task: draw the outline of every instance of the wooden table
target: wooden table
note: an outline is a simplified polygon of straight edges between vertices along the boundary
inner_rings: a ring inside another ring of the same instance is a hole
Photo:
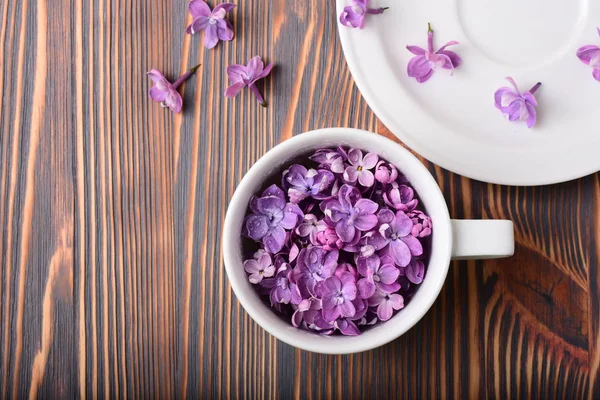
[[[341,51],[333,0],[238,0],[232,19],[238,37],[209,51],[203,48],[202,37],[185,35],[187,1],[129,0],[2,0],[0,10],[0,248],[0,397],[117,397],[292,398],[454,398],[600,397],[600,234],[600,175],[536,189],[498,186],[465,179],[426,162],[444,192],[454,218],[508,218],[515,221],[517,248],[511,260],[455,262],[439,299],[423,320],[405,336],[376,351],[348,356],[326,356],[300,351],[274,339],[251,320],[233,296],[226,278],[220,246],[221,228],[228,201],[245,171],[268,149],[293,135],[316,128],[342,126],[365,128],[392,137],[374,116],[355,87]],[[270,104],[265,110],[246,91],[234,100],[224,98],[226,65],[243,62],[256,53],[278,64],[271,78],[259,85]],[[197,75],[184,85],[184,112],[175,116],[149,100],[147,71],[154,66],[172,78],[201,61]]]

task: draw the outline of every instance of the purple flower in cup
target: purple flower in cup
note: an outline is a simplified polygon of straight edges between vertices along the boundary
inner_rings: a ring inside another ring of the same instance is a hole
[[[398,171],[394,165],[382,160],[377,163],[374,176],[377,181],[384,184],[389,184],[396,181],[398,177]]]
[[[313,245],[317,245],[317,234],[327,229],[327,225],[321,220],[318,220],[316,216],[312,214],[305,214],[303,222],[300,223],[296,229],[297,234],[302,237],[309,237],[310,241]]]
[[[333,275],[338,263],[339,252],[337,250],[327,251],[321,248],[315,247],[310,247],[301,251],[297,258],[296,273],[297,281],[303,296],[307,297],[316,295],[315,287],[318,282],[320,282]]]
[[[351,149],[348,153],[348,160],[351,165],[346,168],[343,175],[344,179],[348,182],[353,183],[357,181],[364,187],[371,187],[374,183],[374,175],[370,170],[374,168],[378,161],[378,156],[373,153],[369,153],[364,156],[361,150],[357,149]]]
[[[326,189],[330,187],[335,178],[332,172],[325,170],[308,169],[300,164],[295,164],[283,173],[283,182],[288,187],[288,195],[292,203],[297,203],[309,197],[320,200],[330,197],[323,193]]]
[[[422,283],[425,273],[425,268],[424,264],[421,260],[413,259],[410,263],[406,268],[406,276],[410,282],[415,283],[413,284],[418,284]]]
[[[344,7],[344,9],[339,18],[342,25],[349,27],[363,29],[365,25],[366,14],[381,14],[390,7],[368,8],[369,0],[352,0],[352,5]]]
[[[388,249],[390,255],[398,266],[404,267],[408,265],[412,257],[421,255],[424,252],[420,241],[412,235],[413,222],[404,212],[398,211],[393,220],[389,223],[384,224],[379,228],[381,235],[389,242]]]
[[[338,318],[334,323],[335,328],[337,328],[343,335],[348,336],[356,336],[360,335],[360,331],[354,322],[348,318]]]
[[[321,309],[321,300],[314,298],[310,298],[308,299],[304,299],[298,304],[296,309],[292,316],[291,322],[294,327],[298,327],[304,322],[307,324],[313,324],[316,315]]]
[[[251,283],[256,284],[260,283],[264,278],[272,277],[275,273],[275,267],[269,254],[265,252],[257,260],[253,259],[246,260],[244,263],[244,268],[246,272],[250,274],[248,279]]]
[[[252,92],[261,106],[266,107],[267,104],[260,92],[256,86],[256,82],[268,76],[274,65],[270,62],[265,68],[263,61],[258,55],[250,59],[247,66],[237,64],[229,66],[227,69],[227,74],[231,82],[233,84],[226,88],[225,95],[227,98],[235,97],[243,88],[248,87]]]
[[[308,158],[320,164],[320,168],[327,168],[334,173],[343,173],[346,167],[344,163],[347,159],[348,155],[343,148],[339,148],[335,150],[331,149],[320,149],[316,151],[313,155]]]
[[[377,225],[377,217],[375,214],[378,208],[378,204],[370,200],[361,198],[360,193],[357,188],[347,185],[343,185],[339,191],[337,199],[328,200],[321,205],[325,214],[335,225],[336,232],[342,241],[347,243],[352,242],[360,235],[359,231],[367,231],[373,228]]]
[[[385,321],[389,320],[392,316],[394,310],[401,310],[404,306],[404,301],[403,297],[399,294],[390,294],[384,293],[380,291],[376,291],[374,295],[368,300],[369,306],[373,307],[377,306],[377,316],[381,321]]]
[[[149,89],[149,94],[152,100],[156,102],[160,102],[162,107],[169,107],[174,113],[178,113],[182,110],[183,102],[181,95],[178,93],[177,88],[197,71],[200,65],[196,65],[180,77],[172,84],[164,77],[160,71],[153,69],[147,73],[150,78],[156,85]]]
[[[355,278],[350,273],[345,273],[339,278],[335,276],[328,277],[318,285],[318,294],[322,300],[322,311],[324,319],[331,322],[335,321],[338,317],[352,317],[356,314],[356,309],[352,301],[357,297],[357,290]]]
[[[451,41],[447,43],[438,50],[434,52],[433,42],[434,32],[428,23],[428,49],[426,50],[420,47],[411,45],[407,46],[408,50],[415,55],[408,64],[407,69],[408,76],[414,78],[420,83],[427,81],[438,68],[448,69],[452,71],[460,65],[462,61],[460,57],[454,52],[445,49],[449,46],[460,44],[456,41]]]
[[[526,121],[528,128],[532,128],[536,123],[536,108],[538,104],[534,96],[534,94],[541,85],[540,81],[530,89],[530,91],[521,94],[515,82],[510,76],[506,78],[511,84],[513,88],[505,87],[501,88],[495,92],[495,105],[502,113],[507,114],[510,121]]]
[[[364,291],[361,294],[361,298],[368,298],[372,296],[376,288],[384,293],[392,293],[397,291],[400,289],[400,285],[396,281],[400,274],[399,270],[390,258],[386,257],[387,263],[383,263],[379,256],[375,255],[367,258],[359,258],[357,265],[359,273],[363,276],[367,283],[362,283]],[[359,291],[361,288],[361,283],[359,280]]]
[[[267,251],[274,254],[279,252],[283,247],[287,239],[286,230],[294,229],[298,223],[303,217],[303,213],[297,205],[292,203],[286,203],[284,192],[274,184],[263,192],[261,197],[252,199],[250,203],[250,207],[253,213],[246,218],[245,223],[246,232],[249,237],[257,241],[262,241]]]
[[[270,293],[270,299],[272,304],[280,303],[285,304],[298,304],[302,301],[302,297],[293,276],[294,272],[291,268],[285,268],[278,272],[274,280],[274,285]]]
[[[205,31],[204,42],[206,48],[211,49],[215,47],[220,40],[225,41],[231,41],[234,36],[233,28],[230,22],[225,19],[225,14],[235,8],[235,4],[229,3],[218,4],[212,11],[205,1],[201,0],[191,0],[188,5],[188,9],[193,18],[193,22],[186,29],[186,34],[194,34],[203,30]]]
[[[414,193],[413,189],[405,185],[400,185],[397,187],[392,187],[386,194],[384,191],[383,196],[384,202],[389,206],[399,211],[409,212],[415,209],[418,204],[418,200],[414,198]]]
[[[421,211],[417,210],[414,210],[407,215],[413,220],[412,236],[419,238],[423,238],[431,235],[432,231],[432,222],[430,217],[425,214]]]
[[[577,50],[577,56],[584,64],[588,65],[593,68],[593,78],[600,82],[600,47],[593,45],[587,45],[582,47]],[[598,33],[600,36],[600,28],[597,28]]]

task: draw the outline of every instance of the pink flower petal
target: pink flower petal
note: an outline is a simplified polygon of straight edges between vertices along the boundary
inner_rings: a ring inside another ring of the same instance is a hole
[[[597,54],[600,53],[600,47],[591,45],[587,45],[582,47],[577,50],[577,56],[580,60],[586,64],[589,64],[591,59]]]
[[[213,13],[217,12],[222,9],[226,10],[224,11],[227,12],[228,12],[232,10],[236,7],[236,5],[232,3],[223,3],[218,5],[214,8]]]
[[[194,34],[203,30],[207,28],[209,21],[209,17],[200,16],[196,18],[195,18],[191,24],[187,27],[186,32],[188,34]]]
[[[210,8],[204,0],[191,0],[188,5],[188,9],[191,15],[196,18],[201,16],[208,17],[211,15],[211,10]]]
[[[209,24],[208,24],[204,32],[204,44],[207,49],[211,49],[215,47],[218,43],[219,39],[218,37],[217,30],[218,30],[217,25]]]
[[[528,112],[527,124],[528,128],[533,128],[536,123],[537,114],[536,116],[536,110],[534,106],[528,103],[526,103],[526,107]]]
[[[358,177],[358,181],[362,186],[367,187],[372,187],[374,183],[374,176],[372,172],[368,170],[363,170],[359,173]]]
[[[379,304],[377,308],[377,314],[380,320],[385,321],[389,320],[391,317],[393,313],[393,311],[392,307],[389,303],[389,302],[384,300],[384,301]]]
[[[402,296],[398,294],[393,294],[389,296],[388,303],[393,309],[398,310],[404,307],[404,300]]]
[[[419,77],[423,77],[432,72],[431,67],[425,56],[414,56],[409,62],[407,68],[407,72],[409,77],[413,77],[417,78]]]
[[[362,164],[363,168],[367,169],[371,169],[375,167],[379,159],[376,153],[369,153],[364,156]]]
[[[406,48],[413,54],[418,56],[425,55],[426,51],[426,50],[418,46],[410,45],[406,46]]]
[[[181,111],[182,107],[182,97],[176,90],[172,89],[169,91],[165,100],[165,105],[171,109],[174,113],[178,113]]]
[[[394,240],[390,242],[389,247],[390,254],[397,265],[404,267],[408,265],[411,259],[411,252],[407,244],[400,240]]]
[[[238,82],[226,88],[225,95],[225,97],[232,98],[230,97],[235,97],[246,85],[242,82]]]
[[[593,70],[593,77],[598,81],[600,81],[600,68],[597,68]]]
[[[150,96],[152,100],[157,102],[161,102],[165,101],[167,97],[168,91],[166,91],[162,90],[155,86],[154,86],[150,88],[149,93]]]

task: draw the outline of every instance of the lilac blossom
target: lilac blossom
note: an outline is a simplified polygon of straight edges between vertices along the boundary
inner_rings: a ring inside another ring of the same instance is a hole
[[[327,168],[334,173],[343,173],[345,169],[344,161],[348,160],[348,154],[341,148],[336,149],[320,149],[316,151],[313,155],[309,157],[312,160],[319,163],[320,168]]]
[[[410,45],[406,47],[411,53],[415,55],[408,64],[407,69],[408,76],[414,78],[420,83],[427,81],[438,68],[448,69],[452,71],[460,65],[462,61],[458,54],[452,51],[446,50],[447,47],[459,44],[457,41],[451,41],[442,46],[439,50],[435,51],[433,46],[434,32],[428,23],[428,48],[426,50],[418,46]]]
[[[377,164],[375,168],[375,172],[374,176],[377,181],[384,184],[390,184],[396,181],[398,177],[398,172],[395,166],[392,164],[382,160],[380,160]]]
[[[374,295],[369,299],[369,306],[373,307],[377,306],[377,315],[380,320],[385,321],[389,320],[392,316],[394,310],[401,310],[404,306],[404,299],[401,295],[396,293],[392,294],[384,293],[380,291],[376,291]]]
[[[408,212],[414,210],[418,204],[418,200],[414,198],[414,191],[411,187],[404,185],[400,185],[396,187],[392,187],[388,192],[383,192],[383,198],[386,204],[390,207],[400,211]]]
[[[317,234],[327,229],[328,227],[323,220],[319,220],[315,215],[311,214],[304,214],[304,220],[300,223],[296,229],[297,234],[302,237],[309,237],[310,241],[313,245],[317,245]]]
[[[193,18],[193,22],[186,28],[186,33],[192,35],[203,30],[205,31],[204,42],[205,47],[209,49],[213,48],[218,44],[219,40],[226,41],[231,41],[234,37],[233,27],[229,21],[225,19],[225,14],[235,8],[235,4],[229,3],[223,3],[216,6],[212,11],[205,1],[201,0],[191,0],[188,5],[188,10]]]
[[[537,117],[536,108],[538,104],[534,96],[534,94],[542,84],[539,82],[528,91],[522,95],[512,77],[505,78],[510,82],[512,88],[506,87],[502,87],[495,92],[495,105],[502,113],[507,114],[510,121],[522,121],[526,122],[529,129],[535,126]]]
[[[227,75],[232,83],[233,84],[226,88],[225,95],[227,98],[235,97],[243,88],[248,87],[261,105],[266,108],[267,104],[260,92],[256,86],[256,82],[268,76],[273,68],[273,63],[270,63],[265,67],[263,62],[260,56],[255,56],[251,58],[246,66],[237,64],[229,66],[227,69]]]
[[[200,65],[197,65],[189,70],[179,78],[172,84],[166,79],[160,71],[153,69],[147,73],[150,78],[156,85],[149,89],[149,94],[152,100],[156,102],[160,102],[162,107],[169,107],[174,113],[178,113],[182,110],[183,102],[181,95],[177,91],[178,87],[196,72]]]
[[[321,309],[321,300],[314,298],[307,299],[303,299],[298,305],[292,317],[292,323],[294,327],[299,327],[303,322],[307,324],[314,324],[314,319],[316,315]]]
[[[274,280],[274,286],[271,290],[270,295],[271,304],[280,303],[287,304],[289,303],[298,304],[303,300],[298,287],[294,279],[294,270],[287,268],[283,268],[276,276]]]
[[[317,283],[333,275],[336,268],[339,255],[338,250],[326,251],[317,247],[312,247],[307,249],[303,249],[298,256],[296,274],[300,289],[304,296],[315,295],[315,287]]]
[[[349,27],[363,29],[365,25],[366,14],[381,14],[390,7],[368,8],[369,0],[352,0],[352,5],[344,7],[344,9],[339,18],[342,25]]]
[[[245,226],[249,237],[255,240],[262,240],[267,251],[271,253],[278,253],[283,247],[286,240],[286,230],[290,230],[295,228],[299,220],[303,217],[303,213],[297,205],[290,203],[286,204],[285,195],[282,190],[275,185],[272,185],[263,192],[261,197],[253,199],[250,204],[250,208],[254,213],[246,218]]]
[[[387,263],[383,263],[381,259],[378,255],[373,255],[367,258],[362,257],[357,262],[358,270],[361,275],[364,276],[367,283],[363,283],[363,288],[368,292],[368,296],[360,296],[363,298],[367,298],[371,297],[376,289],[386,293],[393,293],[399,290],[400,286],[396,281],[400,274],[399,270],[394,264],[391,258],[386,258]]]
[[[592,73],[594,78],[598,81],[600,81],[600,47],[593,45],[587,45],[582,47],[577,50],[577,56],[583,63],[592,67],[593,71]],[[600,36],[600,26],[597,30]]]
[[[340,317],[353,317],[357,311],[352,301],[356,298],[357,294],[356,282],[353,276],[349,273],[345,273],[339,278],[335,276],[329,277],[318,285],[318,294],[322,300],[323,316],[326,321],[333,321]]]
[[[327,226],[325,229],[316,233],[315,238],[313,245],[322,247],[324,250],[342,249],[344,245],[343,241],[339,237],[336,232],[335,229]]]
[[[408,214],[413,222],[413,227],[411,233],[414,237],[423,238],[431,235],[432,231],[432,223],[431,218],[419,210],[415,210]]]
[[[331,199],[321,205],[325,214],[335,225],[336,232],[342,241],[347,243],[360,238],[360,231],[367,231],[375,227],[377,223],[377,218],[375,214],[378,208],[378,204],[370,200],[361,198],[360,192],[354,187],[347,185],[343,185],[339,191],[337,199]]]
[[[346,181],[352,183],[358,181],[363,187],[371,187],[374,183],[374,175],[370,170],[374,168],[378,161],[378,156],[373,153],[369,153],[364,156],[361,150],[357,149],[353,149],[348,152],[348,160],[350,164],[345,170],[343,176]]]
[[[298,164],[294,164],[287,170],[283,174],[283,182],[288,187],[288,196],[293,203],[297,203],[308,197],[320,200],[326,199],[329,196],[323,192],[331,186],[335,178],[332,172],[321,169],[317,170],[313,169],[308,169],[303,166]]]
[[[393,220],[389,223],[383,224],[379,229],[381,234],[388,242],[389,254],[397,265],[403,267],[407,266],[413,256],[420,256],[423,252],[423,248],[421,242],[412,235],[413,222],[404,212],[398,211]]]
[[[244,263],[244,268],[246,272],[250,274],[249,277],[249,281],[254,284],[257,284],[261,282],[263,278],[272,277],[275,273],[275,267],[269,254],[265,252],[257,260],[253,259],[246,260]]]

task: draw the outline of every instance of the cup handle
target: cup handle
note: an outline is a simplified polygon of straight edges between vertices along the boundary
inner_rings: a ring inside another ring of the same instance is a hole
[[[509,220],[451,220],[454,242],[453,240],[452,259],[457,260],[480,259],[489,259],[509,257],[514,254],[514,229],[513,222]]]

